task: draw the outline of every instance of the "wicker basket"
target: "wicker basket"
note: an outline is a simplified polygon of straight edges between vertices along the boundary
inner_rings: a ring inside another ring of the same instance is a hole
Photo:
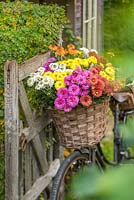
[[[51,116],[53,120],[58,133],[61,145],[67,148],[76,148],[87,147],[92,146],[100,142],[100,140],[104,137],[104,133],[106,129],[107,119],[107,112],[109,105],[109,101],[107,100],[102,103],[92,105],[86,108],[84,107],[78,107],[68,113],[63,112],[65,111],[51,109],[49,110],[50,116]]]

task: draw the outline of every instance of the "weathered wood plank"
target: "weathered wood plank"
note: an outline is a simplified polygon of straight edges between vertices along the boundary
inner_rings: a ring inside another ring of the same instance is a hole
[[[31,188],[32,182],[32,175],[31,171],[32,167],[31,159],[32,155],[32,151],[30,146],[30,142],[26,147],[25,154],[25,180],[24,178],[25,182],[25,192],[26,192]]]
[[[19,81],[21,81],[25,78],[29,76],[29,74],[37,70],[38,67],[45,63],[50,56],[50,52],[47,52],[47,53],[40,55],[38,55],[26,61],[20,65],[19,66]]]
[[[43,116],[38,119],[39,120],[34,121],[35,128],[36,127],[37,127],[35,132],[34,130],[34,134],[30,128],[29,126],[29,128],[25,128],[21,130],[21,135],[22,133],[26,136],[27,142],[29,142],[37,135],[49,124],[52,122],[52,119],[50,119],[46,116],[47,117]]]
[[[6,61],[4,70],[5,74],[5,125],[5,160],[6,164],[5,173],[6,180],[5,187],[6,192],[5,197],[6,200],[17,200],[20,198],[18,197],[19,191],[19,182],[18,184],[19,178],[19,166],[18,168],[19,162],[18,156],[19,152],[18,153],[19,145],[19,131],[18,110],[18,67],[15,61],[10,61],[12,62],[7,62]]]
[[[46,159],[44,153],[41,142],[38,134],[35,138],[34,137],[32,141],[31,141],[34,152],[35,155],[37,160],[38,160],[39,165],[38,165],[40,169],[42,174],[45,174],[48,168],[48,164]]]
[[[32,182],[34,183],[37,179],[38,177],[39,179],[40,173],[39,169],[36,158],[35,157],[33,153],[32,160],[32,179],[33,177]]]
[[[33,113],[32,115],[32,111],[29,104],[25,89],[23,83],[24,82],[20,82],[19,87],[19,96],[22,108],[26,118],[28,124],[30,128],[32,133],[35,135],[38,131],[38,127],[35,127],[34,118]],[[36,135],[31,142],[32,142],[32,146],[34,150],[38,160],[40,164],[41,170],[44,174],[48,168],[48,166],[46,158],[44,156],[42,146],[40,140],[39,135]]]
[[[50,165],[53,160],[53,140],[52,142],[53,137],[53,133],[52,124],[50,124],[48,128],[48,140],[50,144],[48,150],[48,161]]]
[[[22,151],[19,151],[19,198],[21,199],[23,197],[24,191],[24,168],[23,170],[24,165],[23,167],[24,161],[24,156]]]
[[[33,185],[31,189],[26,193],[22,199],[23,200],[36,200],[40,194],[50,183],[53,177],[55,176],[60,165],[60,163],[59,159],[55,159],[57,160],[54,160],[50,166],[50,167],[47,173],[43,176],[37,179],[37,180]]]

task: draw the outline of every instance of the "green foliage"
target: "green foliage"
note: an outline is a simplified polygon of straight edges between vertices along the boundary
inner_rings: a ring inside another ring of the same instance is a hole
[[[134,40],[133,35],[134,29],[134,25],[133,21],[134,13],[133,11],[134,7],[134,1],[124,1],[122,0],[118,1],[113,0],[109,1],[105,1],[104,18],[104,47],[106,51],[109,50],[113,50],[113,51],[118,53],[124,51],[122,52],[127,52],[127,54],[134,51],[134,44],[133,46]]]
[[[118,167],[109,170],[103,174],[99,174],[101,173],[95,168],[87,168],[75,177],[73,185],[73,191],[79,199],[84,200],[90,200],[88,199],[95,200],[106,200],[104,199],[111,200],[120,200],[118,199],[124,200],[128,200],[133,199],[134,195],[133,184],[134,186],[134,175],[133,171],[134,165],[132,164],[122,166]]]
[[[0,199],[3,200],[4,200],[5,187],[4,180],[4,165],[5,167],[4,158],[4,153],[1,153],[0,151]]]
[[[4,91],[3,92],[4,84],[3,68],[4,63],[8,60],[15,60],[19,63],[21,63],[29,58],[30,58],[37,54],[43,53],[47,51],[50,44],[57,44],[61,28],[66,22],[65,12],[63,8],[57,5],[48,5],[44,4],[44,5],[35,4],[24,1],[17,1],[13,2],[7,2],[9,3],[0,2],[0,60],[0,126],[0,133],[1,131],[0,137],[0,141],[3,137],[3,133],[4,125],[3,119],[4,111],[3,95]]]

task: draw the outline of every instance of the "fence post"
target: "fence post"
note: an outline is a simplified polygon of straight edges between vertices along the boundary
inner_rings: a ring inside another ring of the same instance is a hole
[[[18,158],[19,148],[19,130],[18,107],[18,66],[16,62],[14,61],[8,62],[8,60],[5,64],[4,70],[5,74],[4,73],[5,83],[5,167],[6,165],[5,174],[5,179],[6,177],[5,186],[5,199],[8,200],[18,200],[19,198],[19,182],[18,184],[19,178],[19,169],[18,165],[19,165],[18,161],[19,157]]]

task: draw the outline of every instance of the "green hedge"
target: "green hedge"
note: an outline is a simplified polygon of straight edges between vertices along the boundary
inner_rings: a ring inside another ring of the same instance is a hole
[[[56,44],[58,40],[59,36],[60,30],[67,20],[65,14],[64,8],[57,5],[56,4],[52,5],[45,5],[47,4],[42,5],[19,1],[5,3],[0,1],[0,60],[0,141],[3,140],[4,126],[3,115],[4,117],[4,104],[3,95],[4,81],[3,70],[4,62],[8,60],[15,60],[19,63],[21,63],[29,58],[30,58],[37,54],[43,53],[47,51],[50,44],[54,43]]]

